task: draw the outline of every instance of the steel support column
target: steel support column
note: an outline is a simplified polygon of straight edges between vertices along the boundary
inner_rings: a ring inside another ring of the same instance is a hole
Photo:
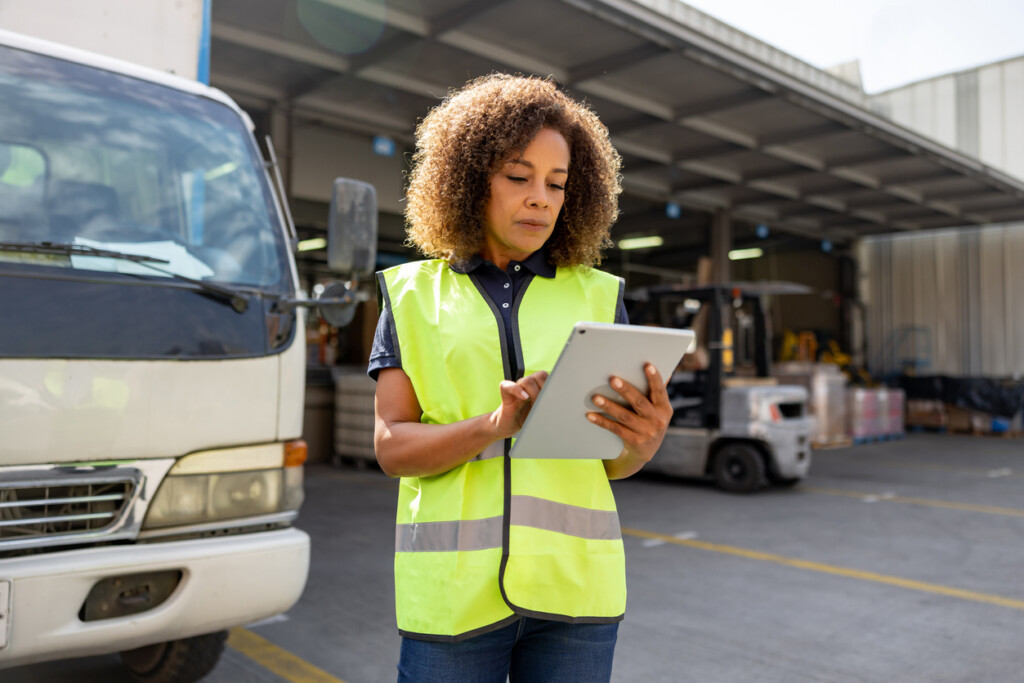
[[[731,278],[730,262],[728,256],[732,243],[731,217],[726,210],[717,210],[714,214],[711,224],[711,233],[710,237],[712,268],[712,282],[717,284],[730,282]]]

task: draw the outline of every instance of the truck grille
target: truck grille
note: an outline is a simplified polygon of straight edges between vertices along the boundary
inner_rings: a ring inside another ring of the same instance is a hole
[[[70,468],[64,471],[59,470],[47,472],[44,478],[35,473],[22,472],[10,479],[0,476],[0,553],[7,549],[70,543],[77,539],[94,541],[118,528],[126,511],[130,506],[139,482],[138,473],[124,469],[86,471]]]

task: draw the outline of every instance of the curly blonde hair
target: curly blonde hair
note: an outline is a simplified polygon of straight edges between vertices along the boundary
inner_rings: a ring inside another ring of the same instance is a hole
[[[482,217],[489,194],[490,179],[507,161],[522,153],[541,129],[548,126],[560,132],[570,145],[570,162],[563,207],[546,247],[555,266],[594,266],[601,262],[601,250],[611,245],[610,228],[618,216],[621,158],[611,145],[608,130],[590,109],[561,92],[550,78],[495,74],[473,79],[462,88],[450,91],[444,101],[428,113],[416,129],[416,147],[407,192],[406,222],[409,243],[427,256],[463,263],[482,250],[485,234]]]

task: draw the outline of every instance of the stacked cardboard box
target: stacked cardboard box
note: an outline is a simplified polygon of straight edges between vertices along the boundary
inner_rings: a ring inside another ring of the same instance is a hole
[[[943,402],[930,399],[907,399],[906,404],[906,426],[930,429],[945,429],[949,424],[949,415]]]

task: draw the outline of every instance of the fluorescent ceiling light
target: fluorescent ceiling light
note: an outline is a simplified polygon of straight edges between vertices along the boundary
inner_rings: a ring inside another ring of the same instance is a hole
[[[326,248],[327,244],[327,240],[324,238],[313,238],[311,239],[303,240],[298,243],[297,250],[301,252],[317,250]]]
[[[728,254],[728,258],[731,260],[739,260],[757,258],[763,256],[763,250],[760,248],[751,248],[747,249],[732,250]]]
[[[204,173],[204,180],[209,181],[231,173],[238,168],[238,164],[235,162],[227,162],[219,166]]]
[[[618,247],[623,250],[627,250],[656,247],[663,245],[663,238],[656,235],[639,237],[625,238],[618,242]]]

